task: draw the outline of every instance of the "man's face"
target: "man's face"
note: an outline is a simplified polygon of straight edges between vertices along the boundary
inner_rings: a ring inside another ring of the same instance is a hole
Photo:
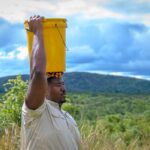
[[[66,103],[65,96],[66,98],[66,93],[64,85],[64,81],[61,79],[52,79],[52,80],[49,84],[49,89],[48,87],[49,92],[48,90],[50,97],[51,100],[56,102],[60,104],[64,103],[65,101]]]

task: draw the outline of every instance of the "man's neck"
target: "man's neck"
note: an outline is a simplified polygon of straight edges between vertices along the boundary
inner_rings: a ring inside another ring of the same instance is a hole
[[[49,97],[46,96],[46,99],[53,102],[58,104],[59,105],[59,109],[61,109],[62,105],[62,103],[58,103],[58,102],[54,100]]]

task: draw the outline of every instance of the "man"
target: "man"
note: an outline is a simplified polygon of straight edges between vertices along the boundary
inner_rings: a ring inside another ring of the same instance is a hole
[[[33,16],[35,17],[30,17],[29,24],[30,29],[34,34],[32,50],[30,61],[30,81],[28,87],[27,93],[25,99],[22,109],[22,119],[21,142],[21,150],[80,150],[80,134],[77,127],[76,123],[72,117],[66,112],[61,109],[62,104],[65,102],[65,94],[66,96],[65,90],[64,83],[62,79],[62,73],[49,73],[48,72],[46,76],[46,57],[43,39],[42,34],[42,17],[38,16]]]

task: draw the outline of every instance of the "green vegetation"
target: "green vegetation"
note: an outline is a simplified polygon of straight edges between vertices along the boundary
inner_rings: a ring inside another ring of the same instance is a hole
[[[150,81],[132,78],[126,77],[119,77],[108,75],[104,75],[89,73],[73,72],[71,73],[65,73],[64,78],[66,86],[68,92],[89,93],[110,93],[114,94],[118,93],[131,94],[146,94],[150,93]],[[8,79],[14,79],[17,77],[15,76],[10,76],[6,77],[0,78],[0,93],[4,93],[4,89],[2,85],[8,81]],[[22,78],[24,81],[29,80],[29,75],[22,75]]]
[[[63,107],[75,117],[79,124],[82,124],[83,121],[90,121],[91,126],[96,127],[94,126],[98,123],[97,122],[102,125],[104,130],[105,130],[110,134],[114,141],[121,137],[128,146],[132,140],[132,139],[136,139],[139,144],[143,144],[141,143],[144,137],[145,138],[150,140],[150,95],[131,95],[119,94],[115,95],[109,94],[83,94],[79,93],[81,94],[69,94],[68,98],[69,104],[72,107],[64,107],[68,104],[63,105],[65,106]]]
[[[123,94],[119,93],[115,94],[110,92],[109,94],[99,93],[73,93],[69,92],[67,96],[67,103],[63,104],[63,108],[69,112],[76,120],[80,129],[82,137],[83,148],[86,150],[113,150],[149,150],[150,148],[150,94]],[[0,98],[0,150],[8,149],[15,150],[19,149],[20,129],[20,124],[21,108],[24,98],[27,87],[27,82],[25,82],[21,79],[21,75],[16,77],[18,78],[9,80],[5,87],[6,91]]]
[[[2,129],[8,127],[9,127],[14,123],[15,123],[20,126],[21,122],[21,108],[25,94],[27,87],[27,83],[23,81],[22,82],[21,76],[17,76],[16,80],[10,79],[7,81],[9,82],[4,85],[6,92],[2,97],[1,95],[0,106],[0,128]]]

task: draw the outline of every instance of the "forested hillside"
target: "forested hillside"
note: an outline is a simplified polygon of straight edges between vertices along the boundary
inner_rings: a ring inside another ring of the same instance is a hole
[[[66,85],[67,91],[70,92],[83,92],[100,93],[98,92],[105,93],[119,93],[138,94],[145,94],[150,93],[150,81],[132,78],[126,77],[120,77],[116,76],[104,75],[89,73],[73,72],[71,73],[65,73],[64,78]],[[0,93],[4,93],[4,89],[2,85],[8,81],[8,79],[13,79],[17,77],[15,76],[10,76],[6,77],[1,77],[0,80]],[[25,80],[29,80],[29,75],[22,75],[22,78],[25,82]]]

